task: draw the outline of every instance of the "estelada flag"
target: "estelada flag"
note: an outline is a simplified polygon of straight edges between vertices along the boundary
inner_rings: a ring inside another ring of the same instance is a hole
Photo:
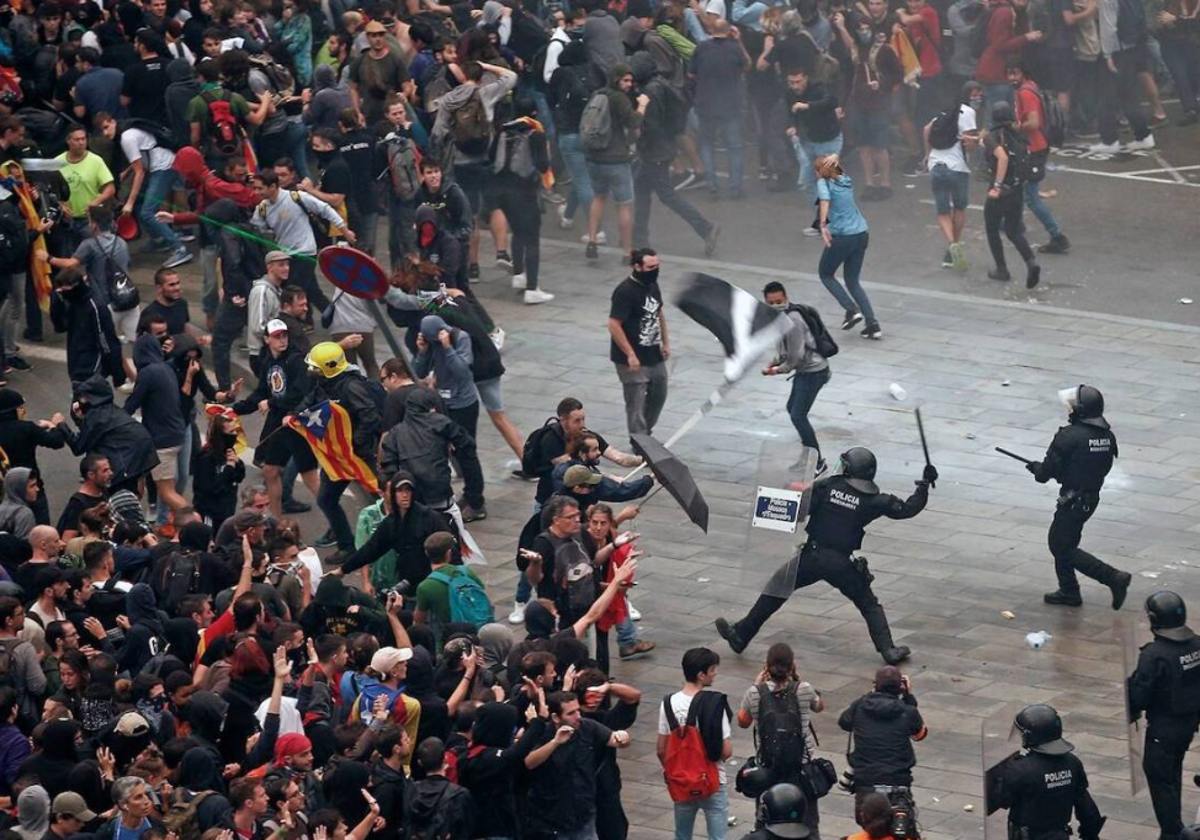
[[[371,494],[379,495],[379,488],[373,470],[353,451],[351,419],[345,409],[333,401],[325,400],[297,413],[285,420],[289,428],[303,436],[313,452],[323,470],[332,481],[356,481]]]

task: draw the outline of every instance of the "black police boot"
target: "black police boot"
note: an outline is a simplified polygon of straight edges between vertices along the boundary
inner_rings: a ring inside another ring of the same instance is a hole
[[[1082,605],[1082,597],[1077,593],[1068,593],[1061,590],[1056,591],[1044,594],[1043,600],[1046,604],[1063,606],[1078,607]]]
[[[902,645],[891,647],[880,652],[885,662],[889,665],[895,666],[909,658],[911,654],[911,649],[907,646]]]
[[[1112,593],[1112,609],[1119,610],[1125,601],[1132,578],[1131,574],[1126,572],[1121,572],[1116,575],[1115,581],[1109,587]]]
[[[736,625],[731,625],[724,617],[720,617],[715,620],[715,625],[720,636],[727,641],[733,651],[738,654],[742,654],[748,643],[743,641],[737,633]]]

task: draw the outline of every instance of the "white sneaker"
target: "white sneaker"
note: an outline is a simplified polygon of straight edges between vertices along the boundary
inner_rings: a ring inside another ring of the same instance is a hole
[[[488,335],[498,352],[502,350],[505,342],[506,335],[503,329],[498,326]]]
[[[132,393],[135,387],[133,382],[127,380],[126,382],[121,385],[118,389],[121,393],[128,394]]]
[[[526,604],[518,601],[514,603],[513,611],[508,616],[508,622],[512,624],[520,624],[524,622],[525,614]]]
[[[628,611],[630,619],[635,622],[641,621],[642,617],[641,613],[636,608],[633,603],[627,600]]]
[[[573,227],[574,221],[573,217],[567,217],[565,213],[566,209],[566,204],[564,204],[559,206],[558,213],[560,220],[560,226],[564,229],[569,229]]]
[[[537,289],[527,289],[524,293],[524,303],[527,305],[534,305],[548,302],[554,299],[554,294]]]
[[[1156,148],[1156,144],[1152,134],[1148,134],[1146,137],[1140,140],[1134,140],[1125,145],[1126,151],[1149,150]]]
[[[527,280],[526,274],[522,272],[523,273],[513,274],[511,280],[513,289],[518,290],[524,290],[526,286]]]
[[[1106,144],[1102,142],[1090,145],[1087,150],[1090,153],[1099,153],[1116,154],[1121,152],[1122,148],[1119,142],[1115,142],[1111,144]]]
[[[599,245],[604,245],[607,241],[606,233],[603,231],[599,231],[596,236],[595,243]],[[586,232],[581,238],[580,241],[586,243],[590,242],[589,236]]]

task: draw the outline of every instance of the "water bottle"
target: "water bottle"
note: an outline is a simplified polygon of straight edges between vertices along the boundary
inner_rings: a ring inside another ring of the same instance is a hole
[[[902,386],[897,383],[892,383],[889,388],[889,391],[893,398],[898,401],[905,401],[907,397],[907,392]]]

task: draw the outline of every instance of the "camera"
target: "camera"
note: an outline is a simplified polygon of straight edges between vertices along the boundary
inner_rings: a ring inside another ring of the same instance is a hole
[[[414,592],[414,588],[409,580],[404,579],[387,589],[380,592],[381,598],[386,601],[391,594],[396,594],[404,598],[408,598],[412,596]]]
[[[853,793],[855,777],[853,769],[847,766],[843,772],[841,777],[838,781],[839,788],[848,793]]]

